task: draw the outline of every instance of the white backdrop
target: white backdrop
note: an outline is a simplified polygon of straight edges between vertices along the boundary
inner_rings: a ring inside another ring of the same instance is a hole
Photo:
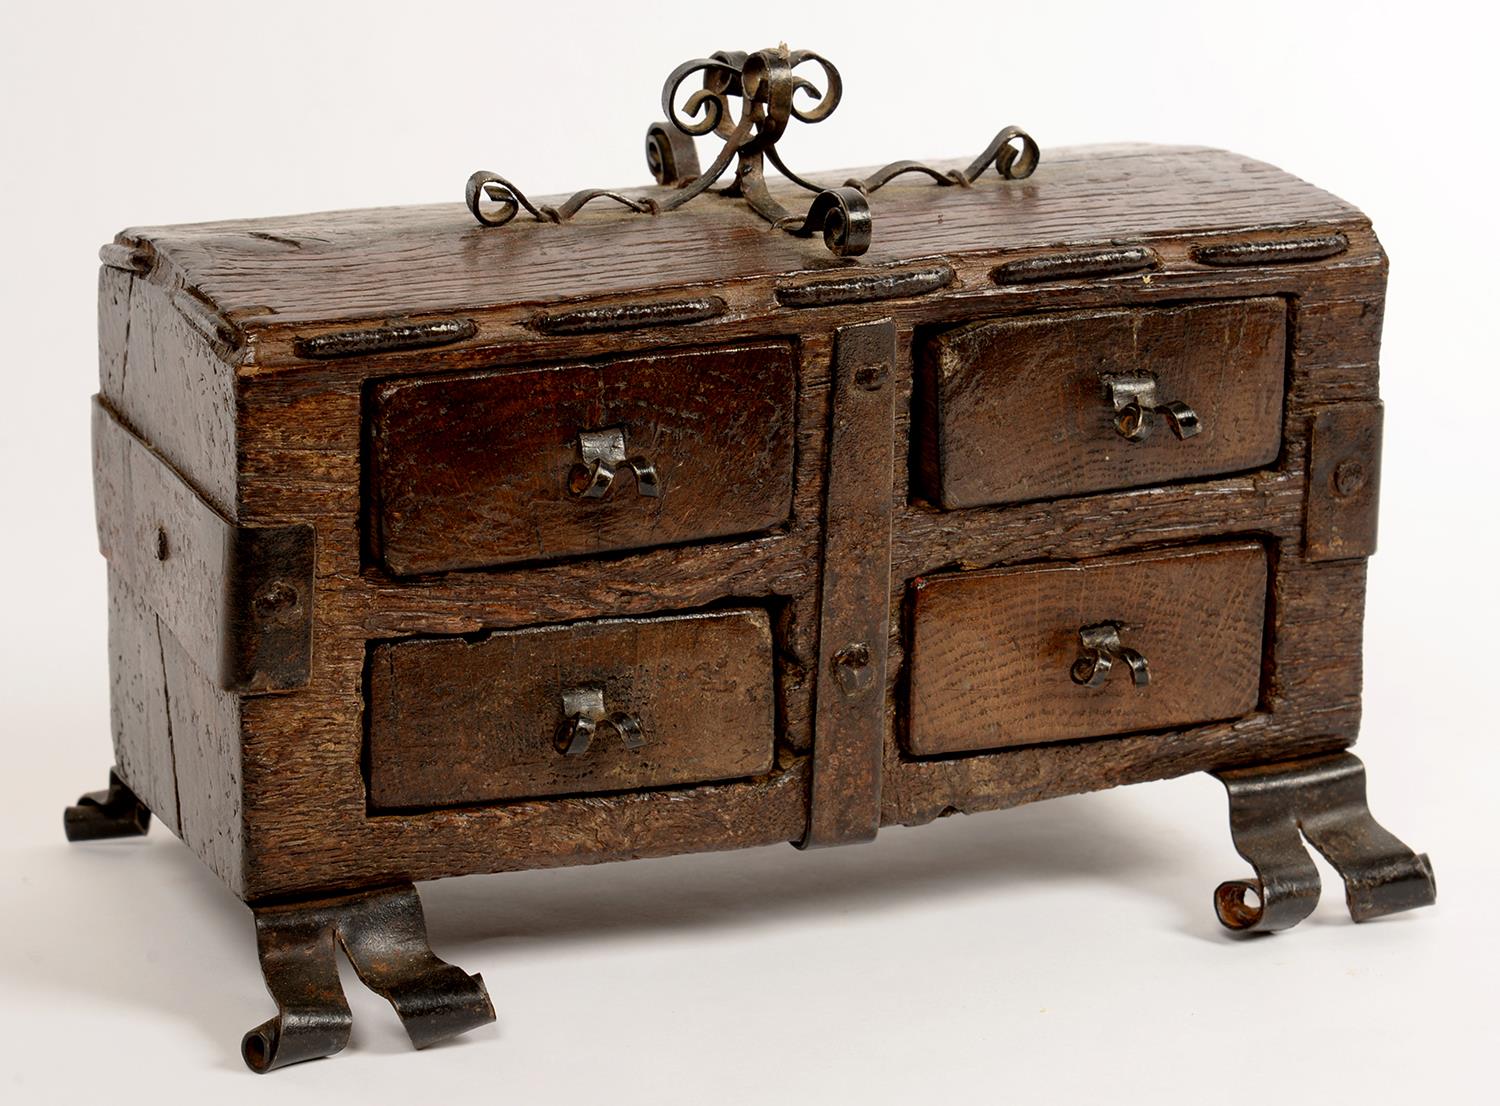
[[[599,5],[197,3],[11,6],[1,28],[4,372],[0,420],[3,748],[0,806],[0,1095],[19,1104],[105,1095],[124,1101],[432,1102],[461,1096],[520,1103],[1156,1102],[1273,1095],[1278,1102],[1479,1101],[1497,1019],[1495,785],[1500,776],[1494,703],[1496,417],[1493,27],[1478,27],[1479,5],[1270,3]],[[1204,776],[885,833],[873,845],[807,854],[780,849],[431,884],[423,890],[435,945],[491,985],[500,1022],[446,1047],[411,1055],[389,1010],[355,985],[355,1040],[344,1056],[254,1079],[235,1054],[240,1033],[272,1012],[255,967],[250,915],[160,826],[143,842],[66,848],[60,808],[103,780],[109,762],[103,566],[93,538],[86,397],[95,389],[95,250],[123,226],[452,199],[479,166],[511,175],[532,194],[647,180],[639,146],[664,74],[681,59],[784,40],[827,53],[843,70],[847,97],[831,121],[787,134],[789,163],[807,169],[970,154],[1011,121],[1049,146],[1128,140],[1217,144],[1274,162],[1364,207],[1392,256],[1383,366],[1387,421],[1381,548],[1370,571],[1363,753],[1377,817],[1434,859],[1442,898],[1437,908],[1355,929],[1328,872],[1321,909],[1294,933],[1245,943],[1221,935],[1209,903],[1215,883],[1245,871],[1229,844],[1222,789]]]

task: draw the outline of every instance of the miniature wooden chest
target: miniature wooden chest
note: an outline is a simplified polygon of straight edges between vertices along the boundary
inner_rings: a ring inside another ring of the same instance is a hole
[[[1431,868],[1368,818],[1360,763],[1345,751],[1358,734],[1365,562],[1374,549],[1381,417],[1376,374],[1387,261],[1366,217],[1273,166],[1214,149],[1136,145],[1037,152],[1020,132],[1002,133],[997,173],[904,163],[818,195],[806,220],[761,218],[797,188],[761,178],[785,76],[812,56],[770,51],[700,61],[699,119],[742,97],[744,114],[714,126],[741,163],[730,192],[675,203],[702,183],[679,122],[653,131],[658,186],[617,198],[633,209],[535,205],[495,174],[477,174],[461,203],[127,231],[101,252],[101,387],[93,411],[100,543],[108,562],[115,777],[67,815],[73,838],[141,832],[152,813],[256,911],[262,959],[280,1015],[246,1036],[245,1057],[257,1071],[338,1050],[350,1024],[333,960],[335,938],[423,1045],[494,1017],[481,982],[431,956],[412,880],[790,842],[806,847],[866,841],[889,826],[1204,770],[1227,783],[1236,846],[1257,873],[1217,891],[1219,917],[1233,929],[1282,929],[1308,914],[1319,892],[1303,834],[1343,873],[1357,919],[1431,902]]]

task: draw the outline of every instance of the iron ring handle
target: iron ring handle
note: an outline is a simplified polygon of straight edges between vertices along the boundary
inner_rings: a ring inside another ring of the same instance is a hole
[[[1145,441],[1154,431],[1157,415],[1164,417],[1176,437],[1181,441],[1197,435],[1202,429],[1198,414],[1188,403],[1178,400],[1166,401],[1158,399],[1156,378],[1147,372],[1105,378],[1107,396],[1115,413],[1113,423],[1115,430],[1123,437],[1132,442]]]
[[[603,688],[595,684],[564,689],[562,703],[565,719],[554,735],[554,743],[558,751],[565,756],[581,756],[588,751],[601,728],[612,729],[628,751],[643,747],[648,741],[639,717],[627,711],[608,712],[605,706]]]
[[[567,485],[569,493],[577,498],[602,499],[613,489],[620,468],[628,468],[634,476],[637,493],[642,497],[659,498],[662,494],[661,480],[655,465],[643,455],[626,457],[626,431],[621,427],[580,431],[576,438],[579,460],[569,470]]]
[[[1120,637],[1121,625],[1115,622],[1105,622],[1082,627],[1079,631],[1080,654],[1071,666],[1070,676],[1075,683],[1088,688],[1098,688],[1106,683],[1116,663],[1123,663],[1130,672],[1132,683],[1136,688],[1147,687],[1150,682],[1149,666],[1143,654],[1124,645]]]

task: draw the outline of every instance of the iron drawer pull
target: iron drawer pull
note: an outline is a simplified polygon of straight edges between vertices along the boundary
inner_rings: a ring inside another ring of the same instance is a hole
[[[1140,652],[1124,646],[1120,638],[1121,625],[1112,621],[1082,627],[1079,631],[1081,654],[1073,663],[1070,675],[1074,682],[1086,687],[1097,688],[1106,682],[1116,660],[1129,666],[1134,687],[1140,688],[1149,685],[1150,675],[1146,659]]]
[[[1197,413],[1187,403],[1180,401],[1159,401],[1157,397],[1157,381],[1151,374],[1131,374],[1107,378],[1105,382],[1111,404],[1115,412],[1114,425],[1117,432],[1128,440],[1137,442],[1147,440],[1154,428],[1156,414],[1164,416],[1178,439],[1185,439],[1200,433],[1201,426]]]
[[[627,750],[635,750],[645,745],[647,740],[639,719],[633,714],[621,711],[606,712],[603,687],[591,685],[565,689],[562,695],[565,720],[555,735],[555,745],[563,755],[578,756],[587,752],[595,735],[601,726],[613,728]]]
[[[569,491],[575,496],[594,499],[602,498],[612,489],[619,467],[628,467],[635,474],[637,493],[643,497],[658,498],[661,494],[660,480],[655,466],[643,456],[626,457],[626,437],[623,428],[616,428],[581,431],[577,438],[581,461],[573,466],[569,478]]]

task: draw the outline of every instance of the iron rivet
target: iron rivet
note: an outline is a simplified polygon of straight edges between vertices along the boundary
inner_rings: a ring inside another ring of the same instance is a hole
[[[257,617],[264,621],[276,620],[295,610],[299,601],[297,589],[283,580],[272,580],[257,593],[252,601],[252,607]]]
[[[1346,497],[1353,496],[1363,488],[1366,482],[1365,468],[1359,460],[1349,459],[1338,464],[1333,474],[1332,484],[1334,490],[1339,496]]]
[[[885,384],[889,376],[889,367],[884,363],[876,363],[858,367],[854,373],[854,381],[861,388],[867,391],[879,391]]]
[[[873,680],[873,671],[870,665],[871,658],[868,643],[858,642],[849,645],[838,651],[832,659],[834,673],[845,695],[855,695],[869,688]]]

